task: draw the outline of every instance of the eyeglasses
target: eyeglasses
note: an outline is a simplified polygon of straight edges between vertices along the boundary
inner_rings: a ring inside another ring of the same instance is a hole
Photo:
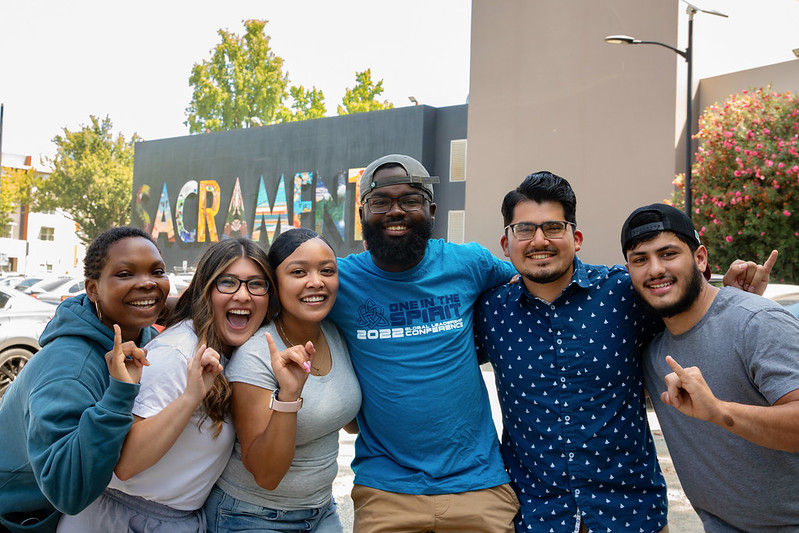
[[[237,292],[242,284],[246,285],[248,292],[252,295],[267,295],[269,287],[269,280],[261,278],[255,278],[247,280],[242,280],[230,275],[223,275],[216,278],[215,283],[216,288],[220,293],[227,294],[233,294]]]
[[[569,225],[576,226],[574,223],[565,221],[547,221],[540,224],[529,222],[521,222],[509,225],[504,228],[506,233],[509,228],[517,240],[523,241],[532,240],[534,237],[539,227],[542,230],[544,237],[548,239],[561,239]]]
[[[424,204],[425,196],[420,194],[409,194],[399,197],[377,196],[365,199],[364,203],[368,206],[370,211],[375,214],[383,214],[389,211],[395,200],[400,208],[406,212],[413,212],[421,210]]]

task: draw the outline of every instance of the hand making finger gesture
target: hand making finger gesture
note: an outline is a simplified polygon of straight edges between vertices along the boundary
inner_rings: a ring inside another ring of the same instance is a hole
[[[683,414],[704,420],[710,421],[719,414],[719,401],[714,395],[705,381],[699,368],[695,367],[682,368],[671,356],[666,356],[665,361],[674,371],[664,377],[667,390],[661,394],[661,400],[677,409]]]
[[[265,336],[270,350],[272,369],[278,381],[281,392],[281,396],[285,395],[290,398],[299,397],[309,374],[311,369],[311,362],[316,349],[310,340],[303,345],[292,346],[283,351],[278,351],[271,334],[267,332]]]
[[[735,260],[730,267],[723,279],[723,286],[732,286],[750,292],[761,295],[763,294],[768,284],[770,273],[778,257],[778,250],[773,250],[763,265],[759,265],[751,261]]]
[[[195,355],[187,362],[187,384],[185,394],[192,395],[194,401],[198,404],[204,399],[207,393],[211,388],[217,376],[223,371],[223,367],[220,363],[220,356],[218,352],[212,348],[208,348],[205,344],[201,344],[197,349]]]
[[[130,341],[122,342],[121,329],[117,324],[114,324],[114,345],[111,351],[107,352],[105,356],[110,375],[117,380],[129,383],[140,383],[143,366],[150,366],[146,356],[148,352],[144,349],[137,347],[134,341]]]

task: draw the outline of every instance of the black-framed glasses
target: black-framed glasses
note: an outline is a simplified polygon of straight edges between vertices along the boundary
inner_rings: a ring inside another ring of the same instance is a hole
[[[216,288],[220,293],[227,294],[233,294],[237,292],[242,284],[246,285],[248,292],[252,295],[267,295],[269,287],[269,280],[262,278],[254,278],[247,280],[242,280],[236,277],[229,275],[222,275],[216,278],[215,283]]]
[[[372,213],[379,214],[387,213],[391,208],[392,204],[396,201],[400,208],[406,212],[413,212],[421,210],[424,205],[426,197],[421,194],[408,194],[399,197],[375,196],[365,199],[364,202]]]
[[[509,225],[504,228],[506,232],[509,228],[516,239],[522,241],[532,240],[537,232],[538,228],[542,230],[544,237],[548,239],[559,239],[563,237],[569,225],[576,226],[574,223],[566,221],[547,221],[540,224],[529,222],[521,222]]]

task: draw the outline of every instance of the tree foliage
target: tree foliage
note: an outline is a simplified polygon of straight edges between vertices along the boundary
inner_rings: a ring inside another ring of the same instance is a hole
[[[11,214],[22,205],[30,205],[31,201],[31,193],[39,187],[41,183],[41,176],[39,172],[33,168],[26,169],[10,168],[7,167],[2,174],[2,179],[0,182],[0,228],[6,229],[8,224],[11,220]]]
[[[301,84],[300,86],[290,88],[290,94],[292,103],[289,110],[285,111],[282,121],[287,122],[319,118],[325,117],[326,109],[324,101],[324,95],[321,90],[317,90],[315,86],[309,92]]]
[[[710,253],[711,267],[717,272],[737,258],[765,260],[772,248],[782,252],[772,274],[772,280],[799,282],[799,255],[790,251],[799,248],[799,226],[795,220],[799,213],[799,98],[788,92],[779,95],[768,87],[733,95],[723,104],[708,107],[700,120],[700,144],[692,174],[695,222]]]
[[[268,20],[245,20],[244,25],[246,30],[243,36],[222,29],[218,31],[222,41],[212,50],[211,58],[193,66],[189,82],[193,87],[192,101],[186,111],[188,119],[186,123],[192,133],[227,130],[279,122],[292,114],[283,105],[288,96],[288,75],[283,72],[283,59],[274,54],[270,46],[270,37],[263,32]]]
[[[127,141],[122,134],[114,137],[112,133],[112,123],[108,117],[100,121],[96,116],[90,116],[91,124],[82,126],[77,132],[63,128],[63,135],[57,135],[53,140],[57,149],[55,158],[49,161],[54,169],[49,178],[40,181],[35,191],[31,194],[30,205],[32,211],[45,211],[59,208],[78,225],[78,237],[87,244],[105,230],[112,227],[125,225],[129,222],[133,171],[134,143],[141,140],[135,133]]]
[[[356,73],[356,85],[352,88],[347,88],[345,94],[342,99],[342,104],[337,107],[338,115],[343,115],[387,109],[391,109],[395,106],[387,100],[380,102],[376,98],[383,93],[383,79],[374,84],[371,77],[371,68],[364,71]]]
[[[228,130],[324,117],[327,112],[323,92],[314,86],[309,91],[302,86],[290,86],[288,74],[284,72],[284,60],[274,53],[270,45],[271,38],[264,32],[268,20],[244,20],[245,33],[241,36],[226,30],[218,30],[221,40],[211,52],[211,57],[193,66],[189,82],[193,89],[192,99],[186,113],[190,133],[197,133]],[[347,89],[338,110],[339,115],[394,108],[392,103],[375,99],[383,92],[382,80],[375,84],[371,78],[371,69],[356,73],[356,86]]]

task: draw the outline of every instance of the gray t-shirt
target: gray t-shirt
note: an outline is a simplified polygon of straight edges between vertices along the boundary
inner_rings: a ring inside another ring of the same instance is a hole
[[[799,388],[799,320],[774,302],[736,289],[726,288],[720,290],[707,313],[692,329],[680,335],[671,335],[668,330],[658,335],[647,348],[644,358],[645,382],[653,402],[672,459],[684,491],[702,520],[706,531],[712,533],[744,531],[748,533],[799,532],[799,499],[796,495],[796,483],[799,478],[799,454],[783,452],[759,446],[714,424],[681,414],[678,410],[660,401],[660,395],[665,390],[664,377],[672,371],[664,361],[669,354],[683,367],[697,366],[717,399],[767,407],[786,394]]]
[[[332,484],[338,472],[338,444],[339,430],[356,417],[361,401],[360,387],[352,367],[346,343],[333,323],[325,320],[321,327],[328,343],[332,359],[332,369],[324,376],[309,376],[302,392],[303,406],[297,415],[296,449],[292,464],[276,489],[271,491],[257,485],[252,475],[242,464],[241,446],[237,439],[232,456],[216,485],[230,495],[252,504],[278,510],[295,510],[323,506],[331,499]],[[271,367],[270,353],[264,333],[270,332],[278,350],[287,349],[274,327],[274,322],[257,330],[252,338],[234,352],[225,370],[226,377],[232,382],[243,382],[273,391],[278,385]]]

